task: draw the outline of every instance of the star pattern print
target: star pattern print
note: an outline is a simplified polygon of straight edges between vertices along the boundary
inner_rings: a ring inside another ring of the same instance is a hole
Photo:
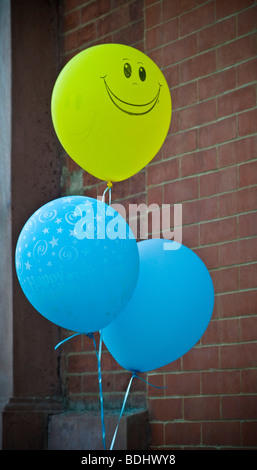
[[[78,245],[84,238],[93,239],[99,235],[101,226],[105,226],[103,222],[105,218],[113,218],[113,213],[106,215],[107,211],[110,207],[93,199],[87,198],[83,196],[73,196],[69,197],[64,197],[48,203],[34,213],[25,225],[21,233],[17,244],[16,253],[16,269],[19,276],[25,271],[28,275],[44,274],[49,273],[53,270],[59,268],[60,263],[70,263],[75,262],[80,254],[85,257],[88,252],[85,248],[79,253]],[[107,228],[104,236],[109,234],[111,228]],[[79,227],[76,225],[80,221]]]
[[[97,331],[113,319],[130,292],[135,280],[131,272],[135,274],[134,263],[138,266],[138,251],[135,237],[128,241],[129,235],[124,239],[119,237],[115,227],[116,221],[129,228],[125,220],[111,207],[100,201],[82,196],[70,196],[57,199],[46,204],[33,214],[22,229],[17,243],[15,257],[17,278],[25,295],[35,309],[49,320],[60,326],[74,331],[87,332]],[[114,228],[111,232],[112,237],[109,237],[108,224]],[[116,287],[110,290],[110,283]]]

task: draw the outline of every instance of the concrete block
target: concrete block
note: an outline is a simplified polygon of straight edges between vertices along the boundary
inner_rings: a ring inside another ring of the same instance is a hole
[[[85,411],[83,412],[67,412],[51,416],[49,420],[48,431],[48,450],[103,450],[101,419],[99,412],[91,411]],[[148,411],[145,409],[127,411],[122,417],[119,426],[114,446],[114,450],[143,450],[148,448],[149,440],[149,426]],[[109,449],[118,420],[120,412],[105,412],[106,448]]]

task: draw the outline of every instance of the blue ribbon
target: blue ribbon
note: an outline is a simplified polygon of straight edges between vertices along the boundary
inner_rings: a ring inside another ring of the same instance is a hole
[[[110,448],[110,450],[113,450],[113,448],[117,433],[119,425],[122,415],[123,414],[126,403],[129,393],[132,382],[134,377],[136,377],[136,376],[133,372],[133,374],[129,382],[125,395],[123,402],[123,403],[119,417],[118,421],[113,437]]]
[[[88,334],[84,333],[87,336],[93,339],[94,346],[97,359],[98,363],[98,372],[99,392],[100,398],[101,416],[102,432],[103,446],[106,451],[106,444],[105,439],[106,435],[105,430],[104,415],[103,396],[102,383],[101,364],[102,342],[102,337],[100,333],[99,348],[98,353],[97,350],[95,338],[93,333]],[[139,371],[132,371],[132,376],[130,379],[124,398],[117,425],[114,433],[110,447],[110,450],[113,450],[113,448],[118,430],[119,425],[124,411],[127,400],[132,383],[133,379],[137,378],[141,380],[149,385],[158,389],[163,389],[168,387],[166,386],[163,387],[152,384],[141,377],[138,376]],[[60,342],[55,346],[55,350],[62,344],[67,341],[78,335],[83,334],[83,333],[76,333],[71,336],[65,339]]]
[[[89,333],[89,334],[84,333],[88,337],[93,339],[94,346],[97,359],[98,363],[98,377],[99,387],[100,403],[101,413],[102,435],[104,451],[105,449],[106,451],[105,434],[104,412],[103,401],[102,381],[101,366],[101,362],[102,342],[102,338],[100,334],[99,349],[98,353],[97,351],[96,342],[93,333]],[[71,336],[65,339],[60,342],[55,346],[55,350],[62,344],[67,341],[78,335],[83,334],[83,333],[76,333]]]
[[[133,371],[132,373],[132,377],[130,379],[124,398],[118,421],[113,437],[110,448],[110,450],[113,450],[113,448],[115,441],[119,425],[120,421],[124,411],[126,403],[128,397],[132,382],[134,378],[137,378],[143,381],[149,385],[156,388],[161,389],[167,388],[167,386],[163,387],[157,386],[150,383],[141,377],[140,378],[137,374],[139,373],[137,371]]]

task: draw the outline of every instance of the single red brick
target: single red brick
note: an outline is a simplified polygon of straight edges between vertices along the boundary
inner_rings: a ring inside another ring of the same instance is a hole
[[[257,287],[257,264],[253,264],[251,265],[241,266],[240,269],[240,287],[241,289],[248,288]]]
[[[151,422],[150,425],[150,429],[151,441],[150,443],[151,447],[154,446],[160,446],[164,445],[164,424],[162,423],[155,423]]]
[[[253,317],[244,318],[240,319],[241,340],[242,342],[247,341],[254,341],[256,340],[257,322],[257,316],[251,316]]]
[[[195,445],[200,444],[201,440],[201,428],[200,430],[201,424],[199,423],[192,423],[178,422],[176,423],[167,423],[165,426],[165,445],[171,446],[172,449],[176,445]]]
[[[182,419],[182,398],[152,398],[148,400],[149,415],[151,421],[171,421],[175,419]]]
[[[172,204],[197,198],[198,192],[198,177],[194,178],[190,178],[183,180],[176,181],[169,183],[164,186],[164,204]]]
[[[249,291],[245,292],[236,292],[229,294],[227,294],[220,296],[220,314],[222,318],[227,317],[231,317],[256,314],[257,312],[257,291]]]
[[[220,170],[200,176],[200,196],[203,197],[209,196],[213,194],[217,194],[237,189],[237,167],[230,167],[223,170]]]
[[[166,395],[177,395],[179,396],[199,394],[200,392],[200,372],[192,372],[187,373],[183,372],[184,373],[177,373],[167,374],[165,378],[165,382],[168,387],[166,390]]]
[[[163,6],[162,4],[163,14],[163,21],[165,21],[171,18],[177,17],[179,15],[181,6],[180,3],[181,2],[172,2],[169,0],[163,0]]]
[[[222,21],[214,24],[198,32],[199,52],[203,52],[205,50],[218,45],[224,42],[234,39],[236,36],[236,17],[232,17]]]
[[[240,36],[256,30],[257,7],[256,5],[238,14],[238,35]]]
[[[227,243],[220,245],[220,266],[224,266],[236,264],[245,263],[253,261],[257,261],[257,246],[255,237],[249,239],[241,240]]]
[[[219,167],[224,167],[232,164],[239,163],[245,160],[250,160],[256,158],[257,140],[257,136],[253,136],[241,139],[224,144],[218,147],[218,161]]]
[[[195,421],[215,420],[220,418],[220,397],[184,397],[184,420]]]
[[[237,66],[238,82],[238,86],[240,86],[251,82],[255,82],[257,79],[257,58],[255,58],[248,61],[242,63]]]
[[[200,100],[206,99],[214,96],[223,94],[223,93],[236,87],[236,67],[226,70],[218,72],[206,77],[199,79],[199,96]]]
[[[230,42],[222,46],[217,49],[217,66],[219,69],[227,67],[238,63],[242,61],[256,56],[256,36],[257,35],[253,34]]]
[[[255,213],[244,214],[240,215],[238,221],[239,221],[238,225],[239,229],[239,237],[245,237],[257,235],[257,212],[253,212]]]
[[[202,382],[202,393],[205,395],[219,395],[240,393],[240,371],[213,371],[209,372],[201,372]]]
[[[178,155],[190,152],[195,151],[197,147],[197,130],[196,129],[174,134],[168,135],[165,140],[163,146],[163,158],[169,158],[173,156],[178,156]]]
[[[230,140],[236,137],[236,117],[230,117],[202,127],[199,130],[199,148],[207,147]]]
[[[250,422],[245,421],[247,422],[242,422],[242,446],[248,447],[252,447],[256,448],[257,446],[257,421],[248,421]]]
[[[198,370],[211,369],[209,368],[216,369],[219,367],[219,348],[215,346],[209,347],[194,347],[187,353],[183,357],[183,370]]]
[[[242,381],[242,393],[257,393],[257,370],[255,369],[251,369],[247,370],[247,369],[241,371]]]
[[[240,396],[222,397],[222,415],[224,419],[257,419],[257,395],[247,395],[245,396]]]
[[[148,29],[161,22],[161,3],[157,3],[155,4],[150,6],[145,9],[145,21],[146,29]]]
[[[216,71],[216,58],[215,51],[210,51],[200,54],[181,63],[181,83],[190,81],[202,76],[210,74]],[[187,57],[189,57],[194,54],[188,54]]]
[[[225,268],[211,271],[211,275],[214,287],[214,291],[216,294],[226,292],[235,291],[233,290],[238,290],[239,286],[239,268],[237,267],[234,267],[230,268]]]
[[[188,176],[199,173],[203,173],[207,171],[213,170],[217,168],[216,157],[216,148],[208,149],[192,153],[181,157],[181,176]]]
[[[216,2],[212,1],[200,6],[188,12],[181,15],[180,18],[180,36],[188,35],[188,34],[198,30],[211,23],[215,21],[215,3]]]
[[[240,422],[233,422],[219,421],[217,422],[204,422],[202,425],[202,442],[204,445],[221,446],[240,446]]]
[[[237,217],[231,217],[227,219],[220,219],[216,221],[202,223],[200,226],[200,245],[207,245],[211,243],[218,243],[223,241],[230,240],[237,237]]]
[[[223,1],[225,0],[217,0],[216,3],[216,9],[217,19],[227,16],[229,16],[236,12],[246,8],[252,5],[253,1],[254,0],[244,0],[244,3],[240,0],[226,0],[226,2]]]
[[[210,100],[204,102],[193,105],[180,111],[180,129],[183,130],[187,129],[204,124],[208,122],[214,121],[216,118],[216,100]]]
[[[212,344],[233,343],[239,341],[239,320],[237,319],[221,320],[217,319],[210,322],[210,323],[201,340],[201,344],[206,344],[210,345]]]
[[[257,343],[253,343],[247,342],[249,343],[235,345],[223,346],[220,347],[220,365],[221,369],[230,369],[249,368],[257,366]]]
[[[244,87],[232,92],[226,94],[221,97],[217,99],[218,111],[218,117],[222,117],[231,114],[237,113],[253,107],[256,105],[256,89],[255,85],[249,85],[251,86]]]
[[[256,210],[257,191],[257,187],[252,187],[248,188],[242,189],[235,192],[222,195],[219,197],[220,201],[220,216],[222,217],[252,210]]]
[[[257,132],[257,109],[253,109],[255,110],[248,111],[243,113],[238,116],[238,132],[240,136],[248,135],[249,134],[253,134]]]
[[[158,204],[160,207],[163,201],[162,196],[163,191],[163,187],[161,186],[156,187],[147,189],[148,203],[148,205],[154,204]]]
[[[91,372],[97,370],[97,361],[95,355],[96,354],[92,354],[88,353],[90,354],[80,354],[70,355],[68,358],[68,372],[71,373],[80,373]]]
[[[147,171],[147,185],[149,186],[162,183],[166,181],[177,179],[179,176],[179,163],[178,159],[174,158],[176,159],[167,160],[163,162],[160,162],[154,165],[148,166]]]
[[[198,199],[194,201],[187,202],[183,204],[183,225],[194,223],[199,223],[208,220],[214,219],[218,217],[218,196],[208,198],[204,199]]]

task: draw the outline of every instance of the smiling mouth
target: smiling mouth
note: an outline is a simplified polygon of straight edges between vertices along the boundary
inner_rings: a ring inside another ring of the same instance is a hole
[[[155,97],[150,101],[148,103],[140,104],[135,104],[124,101],[119,98],[112,92],[107,83],[105,79],[106,76],[102,77],[101,77],[104,81],[107,92],[111,100],[117,108],[126,113],[130,115],[137,115],[137,116],[146,114],[150,112],[155,106],[159,100],[160,92],[162,84],[161,86],[159,83],[159,88],[157,93]]]

